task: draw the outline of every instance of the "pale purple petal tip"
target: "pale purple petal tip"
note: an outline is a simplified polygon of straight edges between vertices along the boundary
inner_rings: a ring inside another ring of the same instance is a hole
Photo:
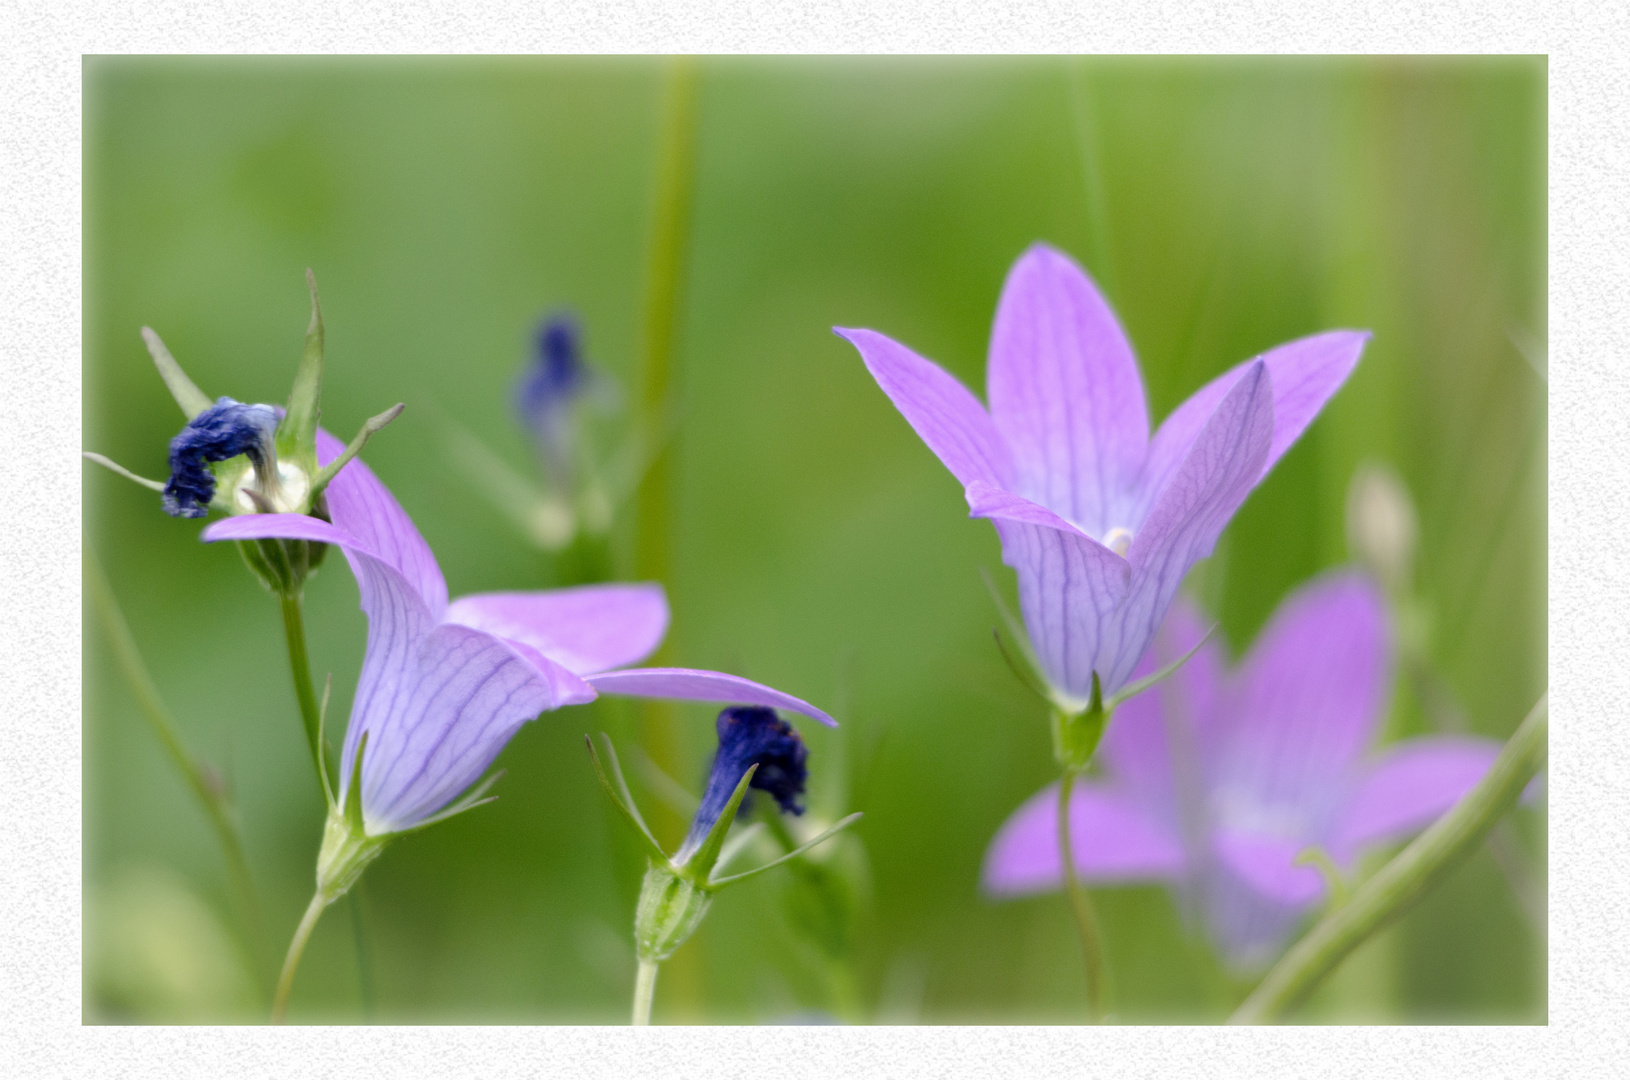
[[[987,371],[988,395],[993,422],[1012,453],[1015,471],[1013,490],[1057,510],[1095,535],[1126,522],[1117,519],[1145,462],[1149,421],[1140,374],[1130,345],[1112,310],[1084,271],[1064,253],[1038,243],[1025,252],[1009,272],[994,320]]]
[[[1076,869],[1082,880],[1108,882],[1174,878],[1182,872],[1183,854],[1178,842],[1160,826],[1146,817],[1136,803],[1108,787],[1090,782],[1078,784],[1071,794],[1070,838]],[[1061,880],[1057,822],[1058,790],[1056,783],[1028,800],[1003,825],[987,850],[982,877],[983,890],[994,896],[1020,895],[1059,888]]]
[[[871,374],[918,435],[965,486],[978,479],[1000,487],[1012,472],[1010,454],[986,411],[970,391],[940,367],[880,333],[866,329],[834,328],[834,332],[855,346]]]
[[[1367,843],[1398,838],[1425,826],[1449,809],[1483,777],[1500,752],[1500,744],[1492,740],[1463,736],[1436,736],[1410,740],[1387,748],[1376,762],[1369,766],[1341,816],[1332,846],[1345,854]]]
[[[608,694],[692,700],[725,704],[758,705],[801,713],[831,727],[838,726],[836,721],[823,711],[798,698],[737,676],[711,671],[671,668],[654,668],[611,671],[587,675],[584,680],[599,692]]]
[[[1346,796],[1348,778],[1373,735],[1390,683],[1390,646],[1385,603],[1367,576],[1340,570],[1304,584],[1283,601],[1255,643],[1241,668],[1239,712],[1230,751],[1221,764],[1219,782],[1231,791],[1248,792],[1252,805],[1262,814],[1293,813],[1321,836]]]
[[[662,586],[653,583],[592,585],[549,591],[489,593],[460,597],[447,606],[446,621],[470,626],[529,646],[580,676],[634,663],[649,655],[662,642],[670,614]]]

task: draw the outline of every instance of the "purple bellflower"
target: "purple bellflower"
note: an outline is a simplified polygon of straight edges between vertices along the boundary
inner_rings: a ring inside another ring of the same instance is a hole
[[[799,699],[732,675],[684,669],[618,669],[652,652],[665,632],[669,610],[657,585],[598,585],[551,591],[490,593],[449,600],[445,580],[429,547],[396,499],[359,459],[340,469],[327,490],[331,522],[304,515],[258,514],[223,519],[204,531],[205,541],[293,537],[341,547],[355,575],[369,628],[367,648],[343,747],[339,783],[319,864],[319,891],[338,897],[390,836],[423,826],[471,806],[485,788],[453,802],[474,784],[521,725],[547,710],[592,701],[600,692],[760,705],[797,711],[835,727],[829,715]],[[323,431],[317,448],[325,461],[341,453],[341,444]]]
[[[1210,640],[1169,679],[1123,703],[1099,750],[1105,774],[1074,787],[1070,808],[1070,836],[1078,876],[1092,882],[1164,881],[1179,889],[1233,964],[1248,969],[1273,958],[1294,926],[1325,892],[1326,881],[1297,855],[1316,845],[1343,871],[1365,845],[1401,838],[1438,818],[1483,776],[1501,749],[1496,741],[1464,736],[1423,736],[1366,753],[1385,708],[1391,679],[1390,638],[1384,603],[1369,578],[1344,570],[1313,580],[1286,598],[1238,669],[1226,670],[1220,645]],[[1002,825],[987,853],[983,874],[984,890],[998,897],[1056,889],[1060,880],[1056,784],[1029,800]],[[1140,675],[1192,649],[1205,633],[1197,611],[1179,600],[1138,669]]]
[[[1205,556],[1242,502],[1356,366],[1368,333],[1336,330],[1284,344],[1217,377],[1173,411],[1150,439],[1144,390],[1130,344],[1110,308],[1084,271],[1062,252],[1038,243],[1020,258],[1007,277],[994,322],[987,369],[988,411],[961,383],[931,362],[874,330],[836,328],[858,350],[872,375],[922,439],[964,486],[972,517],[991,518],[1001,539],[1004,561],[1017,571],[1022,615],[1040,666],[1061,711],[1078,714],[1091,700],[1094,674],[1105,697],[1126,685],[1191,565]]]

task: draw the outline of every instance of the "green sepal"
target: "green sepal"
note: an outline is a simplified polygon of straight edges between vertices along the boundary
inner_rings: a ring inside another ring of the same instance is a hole
[[[666,866],[669,862],[668,857],[654,837],[635,804],[619,765],[615,751],[608,735],[601,733],[615,786],[600,758],[591,737],[585,733],[585,740],[597,778],[607,795],[645,842],[652,860]]]
[[[369,419],[362,427],[342,453],[316,473],[308,500],[312,508],[316,506],[324,490],[341,469],[360,453],[372,436],[399,416],[405,408],[405,403],[399,403],[388,410]]]
[[[247,565],[268,590],[280,596],[295,597],[301,594],[304,583],[326,554],[327,544],[301,539],[273,538],[237,541],[237,545]]]
[[[855,812],[842,819],[815,837],[776,859],[744,872],[711,880],[708,887],[715,890],[727,885],[746,880],[798,857],[859,820],[865,815],[860,812]]]
[[[184,372],[157,334],[150,327],[142,327],[141,334],[151,356],[164,382],[189,422],[213,405],[213,401],[198,388]]]
[[[705,888],[711,887],[708,883],[711,872],[718,860],[726,837],[758,767],[757,762],[746,769],[726,806],[714,823],[698,848],[684,863],[676,867],[677,872]]]
[[[1083,771],[1091,761],[1109,719],[1109,711],[1105,709],[1098,674],[1094,671],[1092,675],[1091,695],[1085,709],[1073,713],[1055,706],[1052,724],[1055,758],[1061,767],[1073,774]]]
[[[275,446],[279,459],[299,466],[308,476],[315,477],[318,473],[315,437],[319,422],[324,343],[324,327],[314,274],[307,268],[306,279],[311,298],[312,313],[306,336],[301,360],[286,407],[286,413],[277,430]]]
[[[151,490],[161,493],[165,490],[166,484],[139,476],[108,458],[102,455],[92,452],[82,452],[84,458]]]
[[[364,733],[357,751],[344,806],[331,806],[325,826],[323,839],[317,862],[317,891],[330,904],[349,890],[367,867],[397,834],[371,836],[366,833],[361,806],[361,772],[369,733]]]
[[[1292,860],[1293,864],[1312,867],[1323,877],[1328,893],[1326,911],[1333,911],[1345,903],[1349,895],[1349,889],[1338,868],[1327,852],[1318,845],[1311,845],[1298,853]]]
[[[660,962],[665,960],[695,932],[712,902],[712,890],[676,872],[664,861],[660,864],[654,861],[648,864],[635,914],[635,941],[637,954],[641,960]]]

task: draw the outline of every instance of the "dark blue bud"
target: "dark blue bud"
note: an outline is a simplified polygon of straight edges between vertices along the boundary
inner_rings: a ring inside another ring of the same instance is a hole
[[[554,423],[556,410],[575,399],[583,388],[587,374],[582,362],[580,329],[575,317],[564,313],[551,316],[537,327],[532,359],[524,371],[516,392],[516,406],[522,422],[536,436],[540,428]]]
[[[774,796],[782,812],[802,814],[804,808],[796,801],[805,791],[807,750],[795,728],[779,718],[771,708],[753,706],[730,707],[720,713],[716,724],[719,746],[712,765],[704,794],[680,854],[681,858],[700,845],[724,811],[745,771],[756,763],[759,767],[749,786]]]
[[[275,462],[274,437],[278,421],[277,411],[269,405],[246,405],[222,396],[216,404],[200,413],[171,441],[169,453],[171,476],[163,492],[163,509],[172,516],[193,518],[204,517],[215,492],[215,477],[207,464],[246,454],[258,471]]]

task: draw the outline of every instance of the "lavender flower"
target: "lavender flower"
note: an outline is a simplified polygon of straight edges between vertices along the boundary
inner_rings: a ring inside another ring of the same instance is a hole
[[[1151,439],[1143,388],[1130,345],[1109,307],[1085,273],[1064,254],[1039,243],[1023,255],[1008,275],[993,327],[987,375],[989,412],[956,380],[931,362],[873,330],[838,328],[906,419],[963,485],[972,516],[990,518],[998,530],[1006,563],[1016,569],[1023,617],[1044,674],[1064,711],[1080,712],[1090,699],[1094,673],[1106,697],[1127,683],[1191,565],[1207,555],[1237,508],[1349,375],[1369,334],[1335,330],[1282,345],[1217,377],[1173,411]]]
[[[387,836],[420,826],[435,817],[480,776],[519,727],[543,711],[593,700],[599,692],[754,704],[790,709],[833,725],[826,713],[796,698],[728,674],[680,669],[611,670],[638,660],[658,646],[669,616],[660,585],[602,585],[543,592],[487,593],[448,601],[447,587],[431,550],[396,500],[361,461],[351,461],[327,488],[332,523],[304,515],[263,514],[229,518],[207,528],[203,539],[298,538],[341,546],[353,570],[369,620],[368,645],[343,748],[337,805],[347,804],[354,773],[360,776],[360,813],[367,837]],[[326,460],[341,452],[338,441],[321,432],[318,449]],[[368,746],[359,766],[357,759],[365,735]]]
[[[1166,881],[1198,906],[1207,929],[1234,963],[1247,968],[1272,957],[1295,924],[1326,891],[1320,873],[1295,859],[1314,845],[1345,870],[1364,846],[1404,836],[1436,819],[1480,779],[1500,750],[1494,740],[1448,736],[1417,738],[1365,754],[1385,707],[1391,676],[1389,631],[1383,602],[1368,578],[1341,571],[1307,583],[1285,600],[1237,671],[1226,671],[1220,646],[1208,641],[1170,680],[1125,702],[1102,742],[1105,776],[1076,785],[1070,804],[1070,832],[1077,873],[1090,882]],[[986,855],[983,887],[994,896],[1009,896],[1058,888],[1057,793],[1055,786],[1030,799],[1003,824]],[[1140,675],[1194,647],[1204,632],[1195,610],[1179,601],[1139,667]]]

